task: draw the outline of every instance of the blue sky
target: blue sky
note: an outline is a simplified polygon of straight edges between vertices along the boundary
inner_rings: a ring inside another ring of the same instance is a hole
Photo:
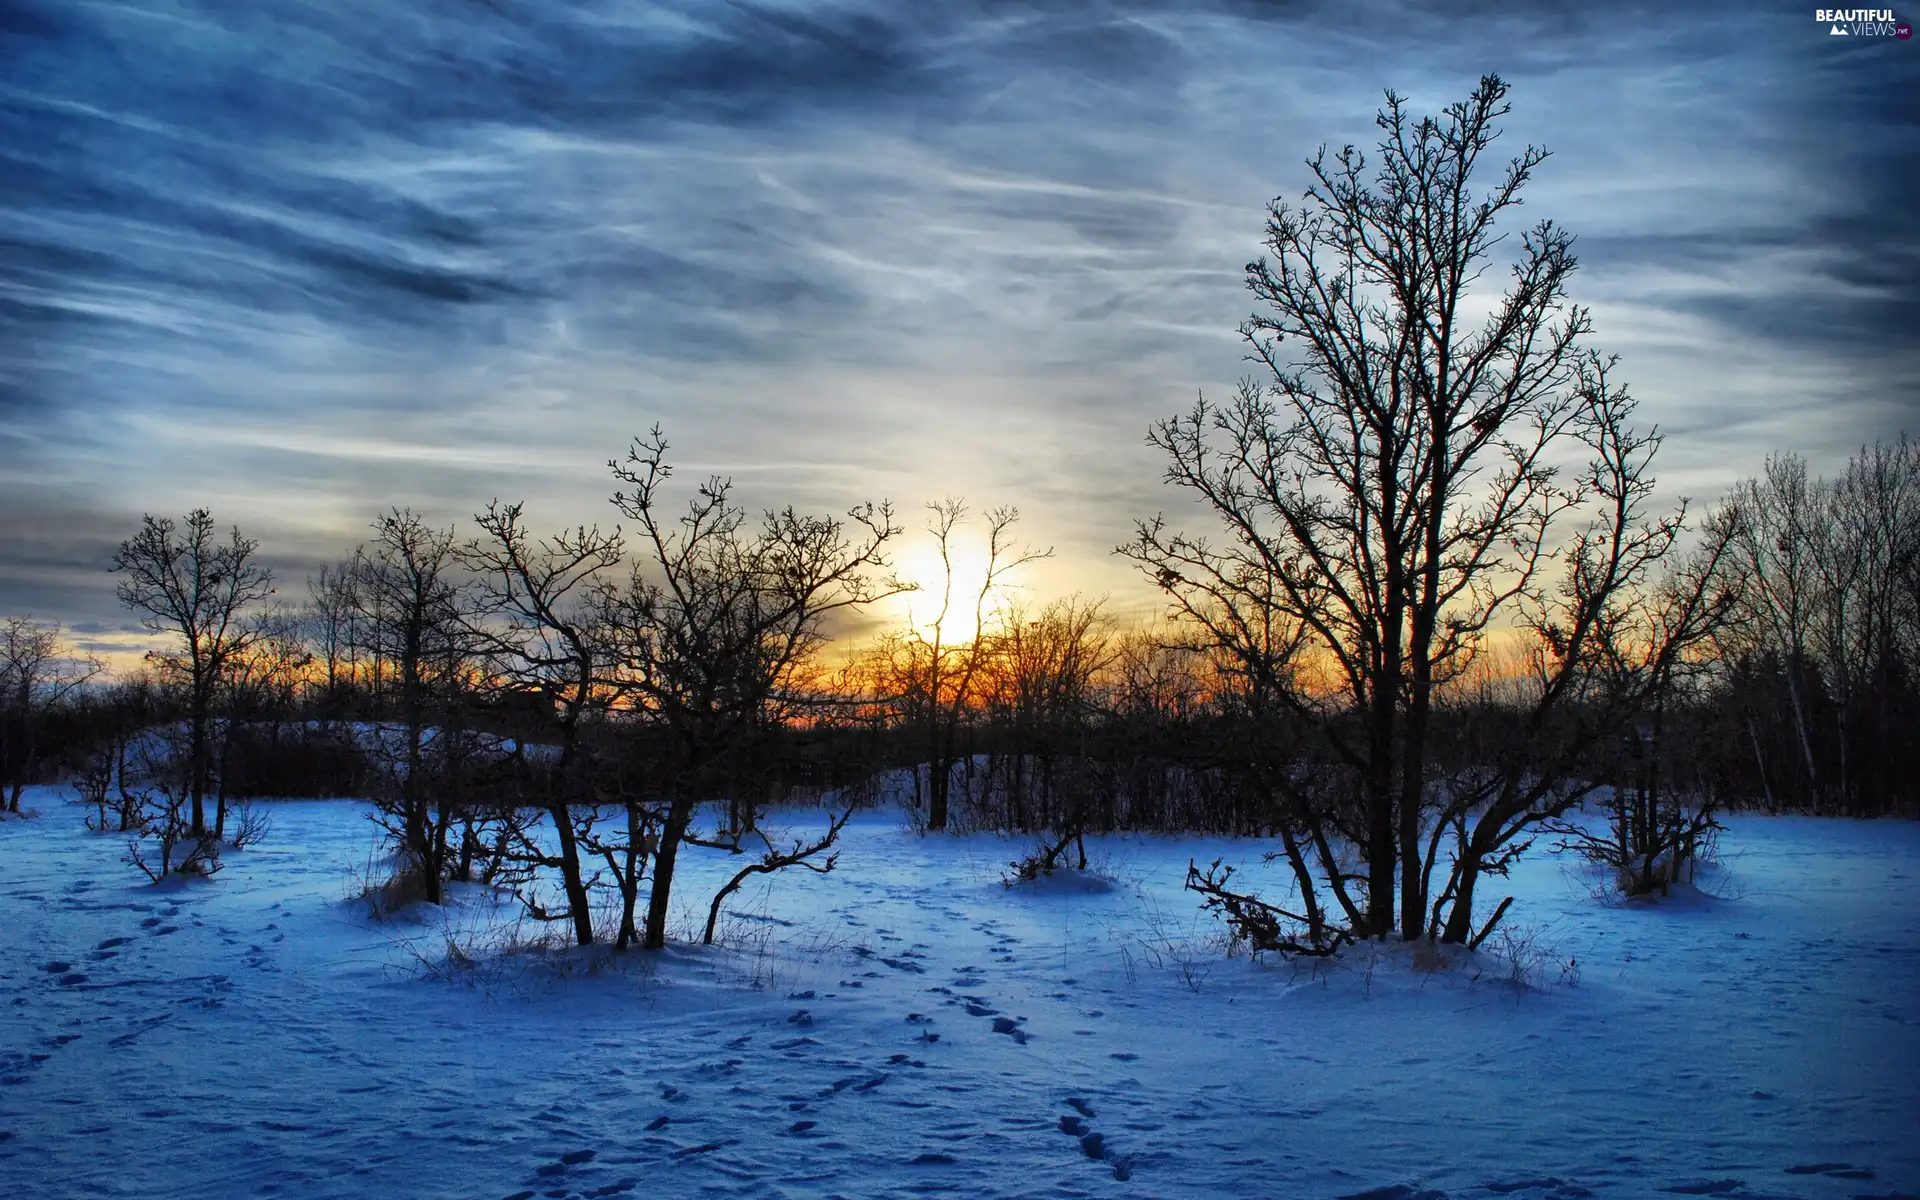
[[[453,522],[497,497],[526,500],[536,524],[611,521],[605,460],[658,420],[688,474],[731,473],[749,500],[827,510],[888,496],[917,524],[919,504],[948,495],[1023,508],[1027,537],[1058,551],[1030,577],[1035,590],[1146,598],[1109,551],[1137,516],[1186,511],[1142,441],[1148,423],[1241,376],[1242,265],[1257,254],[1265,202],[1299,194],[1315,146],[1367,140],[1383,88],[1436,108],[1495,70],[1514,84],[1507,140],[1551,148],[1524,211],[1571,227],[1583,262],[1573,290],[1667,441],[1659,474],[1670,493],[1709,497],[1784,449],[1830,471],[1858,442],[1920,426],[1920,39],[1833,38],[1808,7],[1509,3],[914,4],[560,3],[555,0],[264,0],[251,4],[15,0],[0,11],[0,612],[64,619],[106,644],[131,621],[115,607],[105,563],[141,515],[205,506],[262,539],[292,597],[309,570],[350,547],[381,507],[403,503]]]

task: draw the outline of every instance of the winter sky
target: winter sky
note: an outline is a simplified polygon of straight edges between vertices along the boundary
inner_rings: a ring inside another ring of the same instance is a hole
[[[1486,70],[1515,84],[1506,147],[1550,147],[1524,215],[1555,218],[1579,234],[1577,296],[1667,440],[1660,476],[1671,493],[1708,497],[1786,449],[1829,471],[1858,443],[1920,423],[1920,40],[1832,36],[1810,6],[1492,3],[797,3],[510,0],[7,1],[0,8],[0,610],[62,619],[105,646],[125,627],[105,564],[141,515],[205,506],[262,539],[294,599],[308,570],[351,547],[380,508],[402,503],[448,523],[498,497],[527,500],[536,525],[612,520],[604,461],[657,420],[675,445],[684,478],[730,473],[751,501],[827,510],[886,496],[917,526],[923,502],[949,495],[1023,508],[1028,539],[1058,551],[1031,579],[1036,591],[1146,596],[1109,552],[1136,517],[1189,509],[1160,486],[1145,427],[1241,376],[1242,265],[1257,253],[1265,202],[1303,189],[1303,160],[1319,143],[1367,142],[1382,88],[1399,88],[1423,110],[1461,97]]]

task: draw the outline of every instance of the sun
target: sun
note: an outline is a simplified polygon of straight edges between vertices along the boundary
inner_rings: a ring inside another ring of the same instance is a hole
[[[980,607],[980,592],[987,579],[989,562],[985,547],[975,544],[956,533],[949,541],[947,561],[943,563],[938,543],[931,535],[923,537],[902,553],[895,565],[898,576],[917,589],[894,598],[895,617],[923,639],[956,645],[972,641],[978,633],[977,606],[990,615],[998,602],[999,585]]]

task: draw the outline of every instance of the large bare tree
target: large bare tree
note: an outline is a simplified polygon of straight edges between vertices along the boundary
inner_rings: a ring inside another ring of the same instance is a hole
[[[1267,773],[1289,810],[1310,818],[1306,835],[1354,934],[1381,938],[1396,928],[1409,939],[1441,927],[1449,940],[1469,940],[1473,881],[1503,867],[1522,830],[1579,799],[1568,762],[1536,763],[1475,782],[1470,800],[1437,776],[1433,743],[1438,704],[1495,637],[1528,637],[1537,651],[1514,699],[1534,757],[1558,755],[1561,726],[1547,715],[1586,702],[1601,664],[1595,637],[1654,571],[1680,532],[1680,514],[1648,517],[1655,436],[1632,429],[1632,401],[1609,379],[1610,364],[1582,346],[1589,314],[1568,299],[1573,237],[1547,220],[1528,227],[1512,245],[1502,227],[1547,152],[1529,145],[1489,176],[1486,161],[1507,111],[1507,84],[1489,75],[1467,100],[1418,118],[1391,92],[1379,114],[1377,159],[1351,146],[1309,160],[1313,182],[1298,207],[1277,200],[1270,208],[1264,257],[1246,267],[1247,286],[1264,305],[1241,329],[1261,373],[1224,406],[1201,401],[1186,415],[1156,424],[1149,439],[1168,459],[1167,480],[1197,497],[1220,524],[1222,537],[1183,533],[1155,517],[1123,548],[1232,661],[1247,684],[1316,734],[1324,764],[1312,779],[1287,769]],[[1710,606],[1703,590],[1684,605],[1678,627],[1632,645],[1637,654],[1677,654]],[[1443,826],[1457,833],[1453,874],[1437,905],[1429,894]],[[1360,871],[1342,866],[1339,841],[1361,850]],[[1505,289],[1485,286],[1508,249]]]

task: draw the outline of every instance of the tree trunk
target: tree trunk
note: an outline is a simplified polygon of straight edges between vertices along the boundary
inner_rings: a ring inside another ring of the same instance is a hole
[[[425,873],[424,888],[428,902],[438,904],[443,903],[446,872],[448,830],[450,822],[447,810],[442,806],[433,825],[427,869]]]
[[[196,837],[202,836],[206,828],[204,818],[204,797],[206,781],[207,727],[206,703],[196,694],[192,699],[192,710],[189,715],[190,733],[188,780],[191,802],[191,833]]]
[[[664,947],[671,885],[678,847],[690,822],[692,802],[676,798],[671,803],[655,858],[653,876],[643,948],[655,951]]]
[[[227,758],[233,741],[230,717],[226,734],[221,741],[218,769],[213,773],[215,777],[212,782],[216,803],[216,816],[214,830],[214,839],[223,842],[225,821],[228,809],[227,780],[229,776]]]
[[[1424,797],[1424,744],[1428,714],[1424,694],[1426,682],[1420,677],[1425,674],[1416,662],[1414,703],[1408,714],[1401,761],[1402,783],[1398,806],[1399,861],[1401,876],[1401,937],[1408,942],[1424,937],[1426,923],[1426,875],[1422,869],[1421,816]]]
[[[1768,776],[1766,763],[1753,711],[1751,705],[1743,705],[1744,722],[1754,751],[1756,767],[1758,772],[1767,811],[1771,813],[1778,813],[1780,808],[1773,794]]]
[[[1453,904],[1441,940],[1446,943],[1465,944],[1473,937],[1472,918],[1475,887],[1477,883],[1479,855],[1470,843],[1457,866]]]
[[[1361,933],[1366,937],[1385,937],[1394,927],[1396,850],[1395,839],[1396,806],[1392,764],[1397,686],[1389,686],[1377,677],[1371,715],[1369,769],[1366,783],[1368,895],[1366,928]]]
[[[951,752],[950,745],[937,728],[931,743],[933,751],[929,764],[929,807],[928,830],[946,830],[949,818],[949,799],[951,780]]]
[[[568,805],[562,801],[549,805],[548,812],[554,823],[559,841],[563,890],[566,894],[578,946],[592,945],[594,939],[587,890],[584,883],[578,845]]]
[[[1786,670],[1786,680],[1789,692],[1790,705],[1807,775],[1810,803],[1817,805],[1820,789],[1817,769],[1796,672],[1801,667],[1798,652],[1790,656]]]
[[[615,948],[622,950],[628,949],[639,936],[635,924],[638,884],[643,865],[643,842],[645,827],[643,812],[639,805],[629,801],[627,805],[627,843],[624,862],[618,880],[622,901],[621,920]]]

